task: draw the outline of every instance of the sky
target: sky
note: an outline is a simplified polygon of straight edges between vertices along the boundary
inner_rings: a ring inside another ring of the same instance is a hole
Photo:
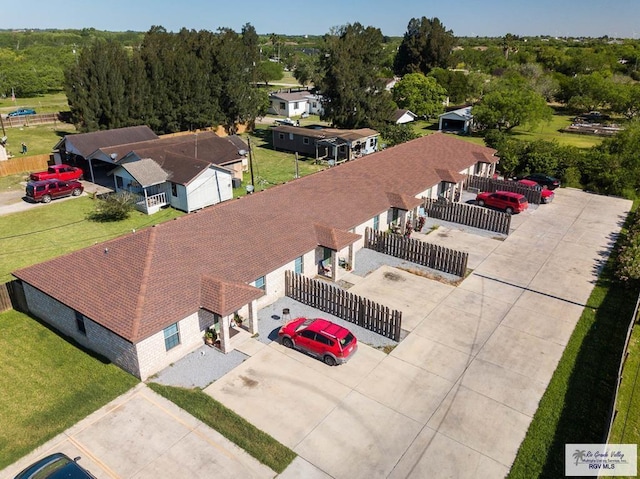
[[[484,36],[499,37],[509,33],[521,36],[551,35],[549,36],[640,38],[640,0],[350,0],[326,0],[314,2],[276,2],[264,0],[225,1],[217,0],[37,0],[7,1],[0,16],[0,29],[72,29],[91,28],[110,31],[146,31],[155,24],[175,32],[182,28],[214,31],[223,26],[239,32],[244,24],[251,23],[259,34],[307,35],[323,35],[333,27],[358,22],[365,26],[378,27],[386,36],[403,36],[410,18],[436,17],[457,36]]]

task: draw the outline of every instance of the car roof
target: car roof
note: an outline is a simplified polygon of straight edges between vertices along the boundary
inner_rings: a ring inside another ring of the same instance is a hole
[[[524,198],[524,195],[515,192],[500,190],[499,190],[494,193],[499,194],[501,194],[512,197],[519,198]]]
[[[42,459],[31,465],[18,474],[15,479],[28,479],[32,478],[43,479],[85,479],[91,477],[72,459],[62,453],[54,453]],[[57,467],[56,468],[56,463],[60,463]]]
[[[349,330],[328,320],[321,318],[316,318],[308,327],[308,329],[318,332],[321,332],[329,336],[337,338],[341,338],[345,336],[350,333]]]

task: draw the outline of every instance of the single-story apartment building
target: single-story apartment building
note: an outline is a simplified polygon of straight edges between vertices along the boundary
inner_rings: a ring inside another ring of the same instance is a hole
[[[375,130],[368,128],[355,129],[351,130],[331,128],[316,126],[302,127],[283,125],[272,128],[272,138],[274,149],[294,152],[320,160],[327,160],[333,165],[375,152],[378,146],[379,133]]]
[[[163,369],[201,345],[208,327],[219,331],[221,349],[226,352],[234,348],[233,332],[238,326],[234,318],[243,317],[250,334],[258,331],[257,310],[285,295],[285,272],[293,271],[312,278],[319,274],[319,263],[330,265],[330,277],[335,282],[347,272],[341,264],[355,265],[355,253],[364,246],[364,229],[385,230],[416,215],[422,197],[433,198],[459,187],[464,176],[481,172],[492,173],[498,160],[493,149],[462,141],[449,135],[432,134],[248,196],[221,203],[193,214],[135,232],[14,272],[22,288],[29,311],[83,346],[98,353],[143,380]],[[50,281],[62,268],[66,271],[65,281]]]

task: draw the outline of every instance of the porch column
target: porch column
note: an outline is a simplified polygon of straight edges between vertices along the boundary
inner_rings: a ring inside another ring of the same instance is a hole
[[[230,316],[221,317],[220,336],[220,348],[222,352],[226,354],[232,350],[231,345],[229,328],[230,328]]]
[[[248,315],[249,331],[253,336],[259,332],[257,310],[258,312],[257,304],[257,300],[252,300],[248,305]]]
[[[334,250],[332,250],[331,255],[331,279],[334,283],[337,279],[338,261],[338,252]]]

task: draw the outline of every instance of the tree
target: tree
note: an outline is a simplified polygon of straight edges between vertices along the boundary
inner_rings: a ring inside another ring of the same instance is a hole
[[[635,83],[631,84],[623,83],[625,84],[616,84],[612,85],[610,101],[611,110],[616,113],[620,113],[629,119],[637,118],[640,114],[640,84]]]
[[[402,143],[418,138],[419,136],[409,124],[386,124],[380,128],[380,134],[385,142],[386,146],[390,147]]]
[[[264,82],[267,87],[270,81],[276,81],[282,79],[284,75],[284,72],[281,64],[270,61],[264,61],[259,63],[256,74],[257,80]]]
[[[347,128],[371,127],[386,122],[395,109],[390,93],[385,90],[383,82],[379,75],[382,58],[382,35],[379,29],[371,27],[364,28],[361,24],[355,23],[338,28],[324,36],[320,57],[321,74],[320,89],[323,95],[324,118],[330,119],[336,127]]]
[[[317,55],[312,56],[304,54],[299,56],[293,71],[294,78],[302,85],[306,85],[309,83],[321,84],[321,76],[319,59]]]
[[[395,86],[392,91],[393,98],[399,108],[405,108],[410,110],[417,115],[421,117],[433,117],[443,112],[444,108],[443,104],[447,96],[447,92],[443,87],[439,85],[435,78],[426,76],[421,73],[412,73],[404,76]]]
[[[98,39],[89,47],[83,50],[79,57],[78,64],[74,65],[67,71],[66,84],[66,92],[70,107],[73,121],[86,131],[117,128],[129,125],[129,113],[125,95],[126,89],[125,79],[128,75],[129,64],[127,55],[122,46],[115,42]]]
[[[438,18],[429,19],[422,17],[421,19],[413,18],[409,22],[407,30],[399,47],[394,63],[394,71],[401,76],[407,73],[420,72],[427,74],[432,69],[437,67],[446,68],[455,40],[452,30],[447,30]]]
[[[473,113],[476,124],[488,128],[495,128],[502,130],[509,131],[516,126],[525,125],[532,127],[542,121],[550,121],[553,112],[547,105],[544,97],[537,93],[520,78],[503,79],[489,92],[484,95],[480,103],[473,108]]]

